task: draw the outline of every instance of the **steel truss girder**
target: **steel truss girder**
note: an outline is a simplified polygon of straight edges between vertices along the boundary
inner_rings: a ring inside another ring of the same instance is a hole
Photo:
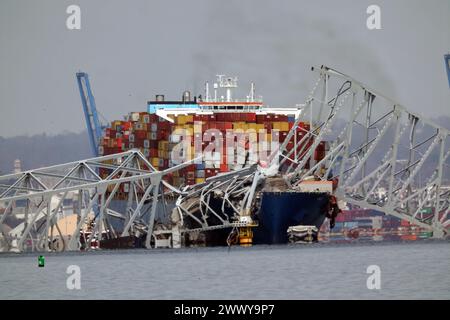
[[[323,180],[338,177],[339,181],[336,193],[341,199],[361,207],[369,208],[399,217],[430,231],[437,237],[445,236],[449,230],[449,181],[450,131],[416,113],[411,112],[400,104],[354,79],[329,67],[323,66],[312,69],[320,74],[308,98],[301,113],[280,149],[280,164],[287,164],[283,169],[289,184],[296,188],[306,176],[313,175]],[[313,158],[316,147],[322,139],[330,142],[330,147],[325,157],[317,162]],[[348,120],[337,135],[331,128],[337,119]],[[297,130],[302,130],[306,133],[300,141],[292,140]],[[300,127],[300,122],[313,120],[309,130]],[[314,139],[310,148],[305,152],[305,142],[310,138]],[[294,148],[288,151],[286,147],[290,140],[295,142]],[[425,209],[433,213],[425,216],[421,212]],[[407,129],[411,130],[409,136],[404,135]],[[417,135],[422,136],[419,141]]]
[[[162,171],[156,171],[138,150],[131,150],[122,153],[67,163],[0,177],[0,202],[5,208],[0,220],[2,238],[7,250],[20,251],[28,250],[24,245],[31,239],[31,250],[49,250],[49,237],[53,239],[53,233],[49,234],[54,227],[58,228],[56,216],[62,213],[62,203],[66,200],[78,197],[79,207],[77,225],[73,233],[66,239],[62,239],[64,248],[77,251],[80,247],[80,233],[89,245],[94,239],[101,240],[103,233],[117,235],[109,222],[110,214],[126,218],[126,212],[117,212],[109,208],[112,200],[117,194],[120,185],[129,184],[129,190],[139,190],[142,194],[136,195],[135,203],[130,202],[126,210],[132,214],[122,234],[128,236],[136,218],[142,216],[142,204],[147,200],[152,202],[150,215],[146,224],[147,232],[152,233],[155,221],[156,207],[162,196],[161,189],[166,188],[173,192],[178,190],[164,181],[163,177],[190,164],[197,159],[182,164]],[[20,221],[19,225],[9,231],[5,231],[4,223],[15,207],[19,206],[24,200],[26,205],[23,209],[25,214],[23,218],[16,216]],[[86,218],[94,212],[94,227],[87,238],[85,234],[89,222]],[[103,178],[97,173],[102,169],[109,174]],[[146,247],[150,247],[150,241],[151,237],[147,237]]]

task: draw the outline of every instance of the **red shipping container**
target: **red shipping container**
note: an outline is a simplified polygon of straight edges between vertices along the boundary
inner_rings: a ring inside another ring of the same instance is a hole
[[[158,149],[151,148],[149,151],[149,157],[154,158],[158,157]]]
[[[324,151],[318,150],[317,147],[314,153],[314,160],[318,161],[322,160],[325,156],[325,151],[323,150]]]
[[[229,122],[225,122],[223,125],[223,129],[220,130],[225,130],[223,131],[233,129],[233,123]]]
[[[256,123],[261,124],[263,124],[265,121],[265,115],[256,115]]]
[[[191,164],[184,168],[187,172],[195,172],[196,168],[196,165],[195,164]]]
[[[158,122],[158,121],[163,118],[161,118],[155,114],[151,114],[149,115],[150,121],[150,123]]]
[[[127,122],[123,121],[122,124],[122,129],[125,131],[130,130],[132,126],[132,123],[131,122]]]
[[[273,116],[275,122],[276,121],[283,122],[287,122],[288,120],[288,116],[286,115],[279,115],[277,114]]]
[[[209,121],[216,121],[217,119],[216,120],[216,115],[214,114],[210,115],[206,115],[202,116],[205,118],[202,120]]]
[[[254,113],[247,113],[247,117],[246,121],[249,122],[256,122],[256,114]]]
[[[294,147],[294,142],[291,141],[286,144],[286,149],[289,151],[293,149]]]
[[[147,132],[144,130],[137,130],[136,129],[135,134],[136,139],[146,139],[147,135]]]
[[[299,122],[299,124],[297,130],[305,132],[305,130],[308,131],[310,130],[310,124],[305,122]]]
[[[211,177],[215,175],[215,171],[212,169],[206,169],[205,172],[205,177],[207,178]]]
[[[156,135],[158,141],[159,140],[168,140],[169,136],[169,132],[164,130],[159,130]]]
[[[112,138],[116,138],[116,135],[117,131],[115,130],[110,129],[109,132],[109,137]]]
[[[305,133],[300,131],[297,131],[297,142],[301,141],[301,140],[305,135]]]
[[[134,148],[143,148],[144,146],[144,140],[146,139],[140,139],[136,138],[134,142]]]

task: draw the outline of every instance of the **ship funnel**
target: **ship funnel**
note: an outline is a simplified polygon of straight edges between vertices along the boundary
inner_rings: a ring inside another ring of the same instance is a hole
[[[190,91],[184,91],[183,93],[182,100],[183,102],[187,102],[191,101],[191,98]]]

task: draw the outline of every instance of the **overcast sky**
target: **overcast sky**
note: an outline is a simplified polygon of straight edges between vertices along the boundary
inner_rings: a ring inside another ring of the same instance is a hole
[[[443,115],[450,116],[450,93],[444,67],[443,55],[450,51],[450,1],[395,0],[385,1],[372,0],[336,1],[275,1],[247,0],[225,1],[198,0],[160,1],[88,1],[74,0],[68,1],[0,0],[0,137],[39,133],[56,134],[66,131],[77,132],[86,129],[74,73],[81,70],[89,73],[98,109],[108,120],[119,119],[130,111],[144,111],[148,100],[159,92],[172,99],[179,99],[183,90],[188,89],[202,95],[205,80],[213,80],[217,73],[238,76],[243,95],[247,93],[250,81],[255,81],[257,91],[270,106],[281,106],[302,103],[312,86],[315,76],[310,70],[311,66],[329,65],[366,83],[400,102],[411,110],[430,118]],[[381,8],[382,30],[368,30],[366,26],[366,8],[371,4],[378,4]],[[81,6],[81,30],[67,30],[66,25],[66,9],[71,3]]]

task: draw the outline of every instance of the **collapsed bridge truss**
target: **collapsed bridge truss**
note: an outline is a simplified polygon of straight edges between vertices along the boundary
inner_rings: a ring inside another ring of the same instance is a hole
[[[209,178],[204,183],[179,189],[166,182],[164,177],[191,164],[193,160],[163,171],[156,171],[142,154],[137,150],[58,165],[0,177],[0,208],[4,207],[0,220],[0,242],[5,250],[15,251],[36,250],[56,250],[51,246],[53,237],[63,238],[62,250],[78,250],[82,245],[80,238],[84,238],[84,243],[91,243],[92,239],[113,238],[141,233],[154,235],[161,231],[155,230],[155,220],[160,211],[165,217],[172,216],[168,229],[176,221],[182,232],[194,232],[250,225],[251,221],[245,219],[255,202],[257,188],[269,175],[280,174],[292,190],[297,189],[303,179],[313,176],[317,179],[338,181],[335,193],[338,198],[360,207],[369,208],[399,217],[432,232],[435,237],[446,237],[450,226],[450,158],[450,131],[408,110],[401,105],[354,79],[333,69],[323,66],[312,70],[318,72],[318,79],[286,139],[277,150],[273,150],[265,169],[255,164],[240,170]],[[62,237],[57,223],[64,211],[65,199],[77,200],[78,216],[75,232],[67,237]],[[321,141],[329,141],[329,147],[323,160],[314,161],[314,152]],[[111,209],[110,204],[117,195],[125,199],[127,204],[121,212]],[[166,206],[165,197],[176,197],[175,210]],[[122,230],[115,230],[112,218],[123,220]],[[213,197],[221,199],[223,205],[213,207],[210,202]],[[233,219],[223,213],[225,205],[233,211]],[[152,236],[146,236],[145,246],[150,249]],[[196,223],[186,226],[182,220],[188,218]],[[105,178],[98,174],[99,169],[109,173]],[[21,213],[11,214],[20,206]],[[303,122],[311,123],[311,127],[304,127]],[[178,212],[178,218],[173,219],[173,212]],[[215,224],[208,222],[213,215]],[[299,139],[298,130],[303,132]]]
[[[1,233],[4,246],[9,250],[23,251],[28,250],[48,250],[54,236],[62,236],[62,250],[77,250],[81,247],[80,234],[84,237],[84,243],[91,243],[94,238],[99,242],[104,236],[109,238],[128,235],[135,232],[134,227],[143,226],[143,232],[152,234],[157,213],[158,203],[164,202],[164,198],[172,192],[183,194],[179,190],[166,183],[164,177],[190,164],[193,160],[163,171],[156,171],[138,150],[131,150],[126,152],[53,166],[0,177],[0,201],[6,206],[0,218]],[[73,233],[67,237],[63,237],[57,223],[59,218],[63,215],[65,201],[75,197],[78,204],[76,212],[78,216],[77,223]],[[118,212],[110,208],[111,201],[118,196],[126,197],[127,206],[123,212]],[[117,232],[111,222],[112,216],[123,220],[123,229]],[[4,222],[9,218],[15,218],[14,228],[6,230]],[[11,217],[14,208],[21,208],[22,214]],[[109,174],[103,179],[98,173],[101,168]],[[151,202],[148,212],[142,211],[144,204]],[[145,245],[150,248],[151,237],[147,237]],[[88,226],[94,226],[90,232],[86,230]],[[93,218],[88,217],[93,213]]]
[[[450,131],[419,115],[409,111],[405,107],[354,79],[333,69],[323,66],[312,70],[319,72],[319,78],[306,102],[301,118],[297,119],[285,142],[280,148],[282,158],[279,162],[287,168],[283,171],[294,188],[305,176],[314,175],[322,180],[331,179],[339,179],[336,197],[364,208],[369,208],[393,215],[431,231],[437,237],[442,237],[447,233],[450,222],[449,212],[450,208]],[[303,130],[298,124],[308,118],[314,124],[310,130],[306,131],[302,140],[297,142],[294,149],[287,151],[286,145],[296,130]],[[330,147],[324,158],[316,163],[310,163],[313,153],[318,143],[323,140],[330,141]],[[305,141],[311,138],[315,139],[311,147],[304,152]]]

